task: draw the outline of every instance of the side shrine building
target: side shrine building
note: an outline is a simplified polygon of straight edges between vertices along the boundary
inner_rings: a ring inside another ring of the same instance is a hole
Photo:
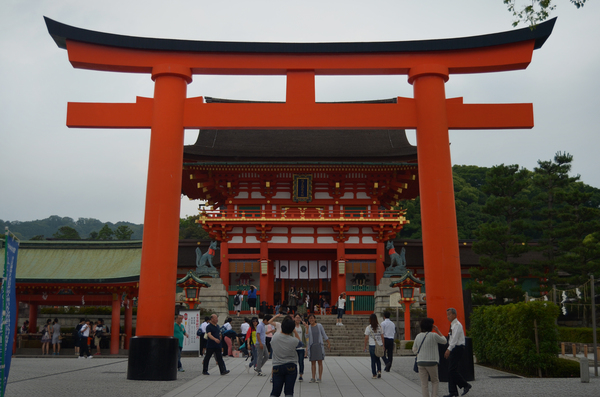
[[[400,201],[417,197],[419,190],[416,146],[411,146],[402,129],[374,130],[209,130],[202,129],[194,146],[185,146],[182,192],[191,199],[207,200],[198,221],[212,238],[219,241],[220,276],[230,297],[230,309],[234,293],[251,285],[258,287],[259,299],[270,306],[287,300],[287,291],[292,287],[307,290],[311,296],[322,291],[330,292],[333,300],[343,291],[352,291],[355,310],[373,312],[374,296],[386,270],[385,255],[395,251],[391,241],[407,221],[403,211],[395,209]],[[206,102],[234,102],[206,97]],[[395,98],[372,103],[396,103]]]

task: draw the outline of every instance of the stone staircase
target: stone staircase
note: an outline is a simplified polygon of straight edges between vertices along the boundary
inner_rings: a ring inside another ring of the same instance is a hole
[[[369,315],[345,315],[343,319],[344,326],[336,326],[336,315],[324,315],[326,316],[317,315],[317,322],[321,323],[331,341],[331,350],[326,351],[326,355],[341,356],[367,356],[370,354],[363,351],[364,343],[364,332],[369,320]],[[229,316],[233,319],[231,323],[235,331],[240,333],[240,326],[243,321],[243,316],[238,317],[234,316]]]

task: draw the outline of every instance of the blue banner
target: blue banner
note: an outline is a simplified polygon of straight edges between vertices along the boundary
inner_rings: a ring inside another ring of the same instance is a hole
[[[2,359],[0,370],[0,381],[1,385],[0,391],[4,397],[10,368],[14,338],[16,327],[16,296],[15,285],[16,269],[18,250],[18,243],[8,232],[6,236],[5,253],[5,263],[3,271],[2,287],[0,291],[3,303],[3,315],[1,345]]]

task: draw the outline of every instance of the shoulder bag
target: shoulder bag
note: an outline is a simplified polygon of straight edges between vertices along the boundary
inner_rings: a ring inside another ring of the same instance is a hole
[[[375,352],[374,352],[376,357],[383,357],[384,355],[384,345],[382,344],[380,345],[375,337],[373,337],[373,331],[371,327],[371,329],[370,336],[374,339],[375,343]]]

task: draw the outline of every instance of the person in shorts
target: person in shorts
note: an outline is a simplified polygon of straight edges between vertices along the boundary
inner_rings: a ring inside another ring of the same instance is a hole
[[[337,308],[337,319],[336,326],[343,326],[342,320],[345,310],[346,296],[345,292],[342,292],[339,297],[338,299]]]

